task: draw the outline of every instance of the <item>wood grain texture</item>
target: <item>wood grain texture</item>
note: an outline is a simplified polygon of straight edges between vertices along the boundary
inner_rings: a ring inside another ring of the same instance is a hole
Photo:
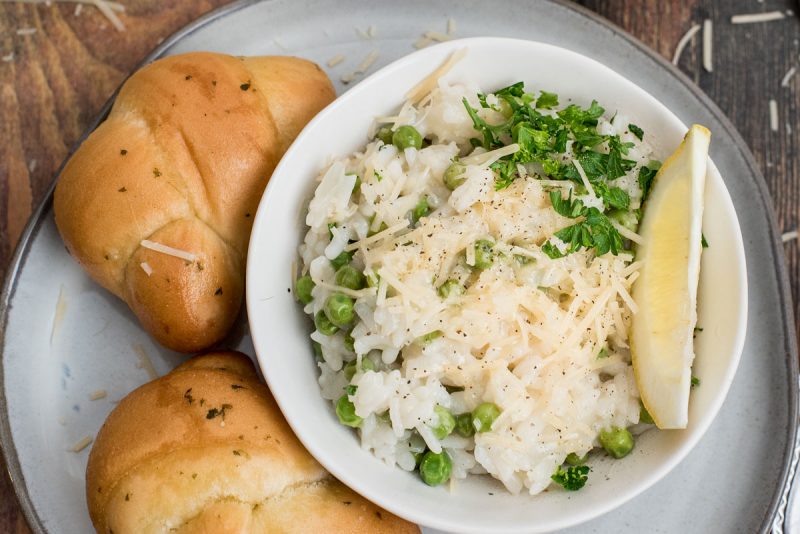
[[[74,4],[34,5],[0,2],[0,57],[13,53],[12,61],[0,61],[0,277],[5,273],[16,243],[31,212],[45,195],[57,166],[123,78],[161,40],[196,17],[228,0],[122,0],[127,10],[121,17],[128,30],[120,34],[92,7],[86,5],[76,17]],[[787,87],[780,87],[781,78],[794,65],[800,70],[800,19],[795,15],[776,22],[734,26],[729,22],[732,14],[775,10],[800,9],[794,0],[688,0],[684,1],[628,0],[584,0],[578,2],[606,17],[670,60],[679,38],[693,25],[707,18],[714,20],[714,72],[703,71],[700,34],[686,48],[679,65],[729,116],[751,148],[767,180],[781,230],[795,230],[800,224],[800,164],[797,160],[800,131],[800,72]],[[0,476],[0,532],[29,533],[7,478]],[[800,251],[796,240],[785,245],[795,303],[800,295]],[[772,97],[778,104],[780,125],[777,132],[770,131],[768,102]],[[17,35],[17,29],[36,28],[32,35]]]

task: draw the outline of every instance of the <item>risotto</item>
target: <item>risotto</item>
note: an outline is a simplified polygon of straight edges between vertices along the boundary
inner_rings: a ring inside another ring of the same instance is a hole
[[[568,490],[580,489],[589,472],[585,456],[594,448],[622,458],[635,446],[631,426],[650,421],[641,406],[630,361],[628,330],[636,305],[629,293],[640,268],[630,249],[641,214],[640,206],[658,166],[641,130],[619,112],[612,115],[595,102],[586,107],[560,102],[557,94],[530,91],[520,83],[487,94],[467,85],[449,85],[440,81],[431,91],[405,103],[394,116],[380,117],[363,150],[334,160],[322,171],[307,213],[308,231],[300,248],[301,267],[294,291],[316,326],[311,336],[319,366],[321,394],[331,401],[341,422],[354,428],[363,447],[388,464],[419,473],[424,482],[434,485],[476,474],[492,475],[511,492],[537,494],[555,482]]]

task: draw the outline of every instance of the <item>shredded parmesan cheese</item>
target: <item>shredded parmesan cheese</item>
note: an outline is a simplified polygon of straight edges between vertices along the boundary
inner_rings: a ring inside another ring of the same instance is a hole
[[[787,242],[798,239],[798,230],[793,230],[795,231],[791,231],[783,233],[781,237],[782,242]]]
[[[451,35],[435,31],[427,31],[424,33],[424,37],[430,39],[431,41],[442,42],[446,41],[451,40],[452,36]]]
[[[93,436],[87,435],[72,445],[68,450],[74,453],[79,453],[91,444],[93,440]]]
[[[143,262],[139,264],[141,265],[140,266],[145,273],[148,277],[152,274],[153,270],[151,266],[147,262]]]
[[[770,128],[772,132],[777,132],[779,127],[779,120],[777,103],[775,99],[769,99],[769,108]]]
[[[145,239],[140,242],[140,245],[144,247],[161,253],[179,258],[189,262],[193,262],[198,258],[195,254],[179,249]]]
[[[16,30],[16,34],[20,36],[28,35],[32,35],[36,33],[38,29],[34,28],[20,28]]]
[[[788,87],[791,80],[794,76],[796,73],[796,67],[793,66],[788,70],[784,76],[781,81],[781,86],[784,87]]]
[[[393,236],[396,233],[408,227],[410,223],[408,221],[404,221],[375,234],[350,244],[344,247],[345,252],[355,250],[361,247],[381,240],[385,238]]]
[[[414,41],[413,45],[415,49],[420,49],[425,47],[431,44],[432,40],[428,38],[423,36]]]
[[[62,284],[60,288],[55,308],[54,318],[51,329],[50,344],[52,347],[53,342],[59,331],[65,315],[67,307],[67,302],[63,284]]]
[[[681,56],[685,48],[694,36],[700,31],[701,27],[699,24],[695,24],[682,36],[677,45],[671,62],[675,65],[678,65]]]
[[[638,234],[632,231],[613,220],[609,218],[611,223],[620,234],[623,237],[638,244],[644,244],[644,239]]]
[[[572,162],[579,174],[581,178],[582,182],[588,193],[593,198],[597,199],[597,196],[581,164],[577,159],[573,159]]]
[[[378,50],[373,50],[365,57],[359,65],[356,72],[359,73],[365,73],[374,63],[377,59],[379,55]]]
[[[75,17],[80,16],[81,13],[83,8],[83,4],[80,3],[75,6],[74,15]]]
[[[154,380],[159,376],[154,367],[151,360],[147,354],[143,346],[139,344],[133,344],[133,350],[136,352],[138,360],[136,366],[137,368],[144,369],[150,380]]]
[[[706,19],[703,24],[703,65],[706,71],[713,72],[713,24],[710,19]]]
[[[92,391],[89,395],[89,399],[90,401],[94,401],[102,399],[106,397],[107,397],[107,391],[104,389],[100,389],[98,390]]]
[[[355,71],[346,74],[341,76],[340,79],[343,83],[347,84],[353,81],[357,76],[366,72],[374,63],[377,59],[379,55],[378,50],[373,50],[364,58]]]
[[[12,62],[14,59],[14,53],[13,51],[3,56],[2,57],[2,61],[5,62]]]
[[[436,86],[439,79],[452,69],[454,65],[464,57],[466,53],[466,49],[462,48],[452,53],[442,65],[412,88],[406,95],[406,99],[413,104],[417,103],[425,96],[429,94]]]
[[[345,60],[345,56],[341,54],[337,54],[328,60],[327,63],[328,67],[333,67],[339,64]]]
[[[468,156],[461,159],[461,163],[465,165],[469,165],[488,166],[505,156],[516,153],[520,148],[518,144],[512,142],[512,144],[487,152],[475,155]]]
[[[124,32],[125,30],[125,26],[116,14],[110,7],[105,0],[93,0],[92,4],[93,3],[98,9],[111,23],[117,31]]]
[[[780,11],[771,11],[771,12],[747,14],[739,14],[731,17],[731,24],[742,24],[766,22],[784,19],[786,15]]]

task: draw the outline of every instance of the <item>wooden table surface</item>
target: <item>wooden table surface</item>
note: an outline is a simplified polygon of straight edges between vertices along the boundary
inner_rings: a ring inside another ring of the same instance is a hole
[[[119,15],[127,30],[119,33],[93,6],[56,2],[38,5],[0,0],[0,141],[0,278],[4,275],[20,235],[32,210],[43,198],[61,161],[122,79],[162,39],[200,15],[227,2],[223,0],[120,0],[126,11]],[[748,143],[768,183],[780,229],[784,231],[796,230],[799,224],[800,166],[797,156],[800,133],[800,72],[782,86],[782,79],[793,66],[800,70],[800,8],[795,0],[586,0],[579,2],[611,20],[669,59],[686,30],[708,18],[714,22],[713,45],[713,73],[702,68],[702,40],[699,33],[684,51],[679,66],[722,108]],[[0,532],[29,532],[7,477],[0,474]],[[785,246],[794,303],[800,289],[800,262],[797,241],[789,241]],[[743,25],[731,24],[732,14],[793,10],[782,20]],[[778,103],[778,131],[770,129],[769,99]]]

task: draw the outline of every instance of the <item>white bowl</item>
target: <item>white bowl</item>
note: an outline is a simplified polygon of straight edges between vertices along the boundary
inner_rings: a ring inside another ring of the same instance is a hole
[[[657,156],[662,159],[677,147],[688,128],[673,113],[636,85],[601,64],[573,52],[543,43],[499,38],[475,38],[449,42],[410,54],[375,73],[328,106],[304,129],[275,170],[259,206],[251,237],[247,269],[247,307],[253,342],[263,374],[286,419],[312,455],[334,475],[362,495],[398,515],[419,524],[453,532],[546,532],[586,521],[619,506],[659,480],[684,458],[705,432],[723,402],[737,368],[745,336],[747,297],[744,251],[738,221],[729,194],[714,164],[709,166],[703,230],[711,246],[703,252],[699,297],[699,325],[704,329],[695,342],[697,356],[692,373],[703,381],[691,394],[688,429],[681,431],[650,430],[638,438],[634,452],[620,461],[597,455],[587,485],[579,492],[549,491],[539,495],[511,495],[490,477],[474,477],[457,483],[454,490],[425,486],[415,474],[387,466],[360,447],[355,432],[339,423],[330,403],[322,399],[317,382],[318,373],[308,335],[312,325],[292,296],[292,265],[298,261],[297,248],[306,232],[304,211],[316,185],[314,179],[330,156],[345,156],[365,145],[372,118],[398,109],[406,92],[443,62],[456,49],[467,48],[467,54],[445,78],[450,81],[471,82],[488,91],[522,80],[529,87],[551,91],[584,105],[596,98],[609,112],[619,109],[645,130]]]

